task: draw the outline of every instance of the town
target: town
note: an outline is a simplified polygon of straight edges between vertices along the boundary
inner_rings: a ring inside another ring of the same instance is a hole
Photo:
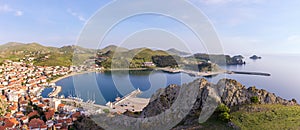
[[[68,75],[79,70],[84,68],[75,67],[73,66],[69,67],[55,66],[51,67],[43,66],[35,66],[31,63],[19,62],[14,62],[6,59],[0,67],[0,90],[1,94],[0,103],[0,130],[8,129],[39,130],[47,130],[58,129],[62,130],[67,129],[72,129],[74,121],[76,121],[78,117],[85,113],[83,110],[80,110],[76,107],[72,107],[65,104],[63,102],[61,99],[52,97],[50,98],[42,98],[41,93],[45,87],[51,87],[56,85],[50,81],[59,77]]]

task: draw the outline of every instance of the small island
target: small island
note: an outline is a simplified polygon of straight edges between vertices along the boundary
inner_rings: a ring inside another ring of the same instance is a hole
[[[261,59],[262,57],[255,55],[254,55],[249,58],[255,60],[257,59]]]

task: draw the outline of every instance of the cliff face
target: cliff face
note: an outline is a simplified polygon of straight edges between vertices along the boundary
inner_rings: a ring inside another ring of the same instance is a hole
[[[199,116],[207,115],[211,114],[212,110],[216,104],[210,102],[214,99],[218,104],[223,103],[231,108],[237,106],[245,104],[251,104],[251,97],[257,97],[260,104],[274,104],[293,105],[297,104],[295,100],[291,100],[289,101],[281,98],[277,96],[273,93],[267,92],[266,90],[258,89],[254,88],[256,87],[251,87],[247,88],[235,80],[228,79],[224,79],[220,80],[217,84],[213,84],[208,82],[204,79],[200,79],[200,84],[198,85],[199,89],[198,95],[196,100],[192,108],[189,113],[180,123],[184,125],[189,125],[197,123]],[[157,115],[161,113],[170,108],[173,102],[175,101],[180,89],[180,87],[176,85],[171,85],[166,88],[158,90],[151,98],[150,103],[144,109],[141,116],[144,117],[149,117]],[[208,117],[203,117],[204,121]],[[215,98],[208,98],[213,97]]]

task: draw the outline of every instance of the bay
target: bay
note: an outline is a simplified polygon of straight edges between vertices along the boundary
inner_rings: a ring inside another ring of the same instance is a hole
[[[171,84],[175,84],[179,85],[190,82],[198,78],[203,78],[201,77],[193,77],[183,73],[172,74],[159,71],[111,71],[113,72],[97,73],[95,72],[72,76],[56,82],[57,85],[62,86],[62,91],[59,95],[70,96],[77,96],[85,100],[95,100],[95,103],[103,105],[110,101],[115,101],[115,97],[121,97],[139,88],[143,93],[138,97],[146,98],[150,98],[152,94],[159,89],[167,86]],[[239,71],[261,72],[270,73],[271,76],[241,75],[236,75],[222,74],[211,77],[205,77],[211,82],[216,83],[223,78],[228,78],[237,80],[247,87],[254,86],[257,88],[266,90],[284,98],[289,99],[296,98],[294,99],[300,100],[300,87],[299,85],[300,81],[297,75],[300,71],[299,66],[300,66],[299,55],[262,55],[262,59],[254,60],[247,58],[245,59],[247,63],[246,65],[222,66],[221,67],[228,70]]]

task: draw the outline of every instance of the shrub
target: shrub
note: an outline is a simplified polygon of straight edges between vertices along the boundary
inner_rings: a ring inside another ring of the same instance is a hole
[[[230,121],[231,117],[229,113],[230,113],[230,109],[224,104],[220,104],[217,108],[216,110],[216,114],[218,114],[218,118],[219,120],[227,122]]]
[[[254,97],[250,97],[252,98],[250,99],[252,103],[256,103],[255,104],[259,103],[259,100],[257,96],[252,96]]]
[[[103,109],[104,114],[105,113],[109,113],[110,112],[109,109]]]
[[[226,112],[229,113],[230,111],[230,110],[225,104],[221,104],[217,107],[216,111],[220,113]]]
[[[225,122],[230,121],[230,114],[228,112],[224,112],[219,114],[219,119],[223,121],[227,121]]]

